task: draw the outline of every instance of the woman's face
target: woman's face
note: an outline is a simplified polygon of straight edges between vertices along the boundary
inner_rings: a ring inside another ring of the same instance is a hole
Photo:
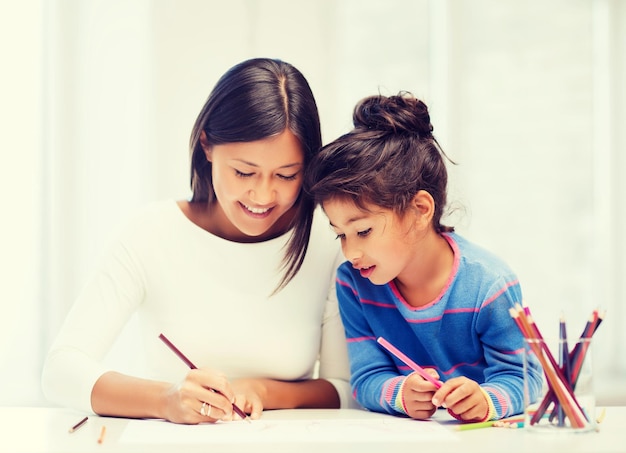
[[[216,227],[229,239],[245,241],[251,238],[263,239],[282,234],[291,219],[282,218],[295,204],[302,187],[304,155],[300,142],[294,134],[287,129],[281,134],[257,141],[213,145],[205,151],[208,160],[212,162],[212,177],[218,205],[224,215],[215,220],[221,224]]]

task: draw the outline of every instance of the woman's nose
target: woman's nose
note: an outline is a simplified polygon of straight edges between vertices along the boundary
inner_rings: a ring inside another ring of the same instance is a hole
[[[275,201],[276,194],[272,184],[268,181],[260,180],[250,191],[250,200],[260,205],[266,205],[271,203]]]

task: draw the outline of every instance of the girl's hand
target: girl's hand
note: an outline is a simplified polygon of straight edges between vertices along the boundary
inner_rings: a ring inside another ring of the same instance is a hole
[[[456,377],[445,382],[433,395],[432,402],[435,406],[442,406],[447,408],[455,416],[461,420],[466,421],[483,421],[486,417],[489,411],[489,406],[485,396],[478,383],[465,377]]]
[[[432,403],[434,394],[437,389],[435,385],[426,380],[417,373],[412,373],[406,379],[402,387],[403,403],[408,416],[415,419],[425,419],[430,418],[435,412],[438,406]],[[436,379],[440,379],[438,373],[433,369],[426,369],[424,370]]]
[[[193,369],[187,375],[184,380],[171,386],[166,392],[164,402],[165,406],[163,410],[166,419],[174,423],[195,424],[206,422],[214,423],[219,420],[233,420],[232,402],[235,401],[235,396],[232,388],[226,377],[216,372],[204,369]]]

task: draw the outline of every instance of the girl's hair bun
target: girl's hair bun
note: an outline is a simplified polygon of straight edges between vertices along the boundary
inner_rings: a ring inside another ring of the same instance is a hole
[[[433,129],[427,107],[423,102],[407,92],[401,92],[397,95],[391,96],[376,95],[364,98],[356,105],[353,115],[353,122],[355,127],[387,133],[416,134],[422,139],[431,138]]]

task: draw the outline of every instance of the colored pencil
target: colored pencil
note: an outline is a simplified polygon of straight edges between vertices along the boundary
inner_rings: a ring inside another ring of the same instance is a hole
[[[567,339],[567,331],[564,316],[562,313],[559,323],[559,366],[561,366],[564,375],[570,386],[572,385],[571,378],[569,356],[569,349]],[[564,422],[565,414],[561,405],[559,405],[557,409],[553,414],[557,414],[559,426],[563,426]]]
[[[597,417],[595,422],[599,424],[603,422],[606,415],[606,407],[603,407],[600,413]]]
[[[168,339],[162,333],[158,336],[190,369],[197,369],[197,367]],[[233,410],[243,419],[251,423],[248,417],[233,401],[232,406]],[[221,395],[224,395],[217,390],[213,389],[209,389]]]
[[[523,427],[524,417],[509,417],[504,419],[481,422],[467,423],[460,424],[455,428],[460,431],[472,430],[477,429],[493,427]],[[521,426],[518,425],[521,423]]]
[[[495,422],[493,421],[488,421],[484,422],[470,423],[465,423],[461,424],[456,427],[456,430],[460,431],[464,431],[478,429],[493,427]]]
[[[572,389],[575,389],[579,374],[589,345],[589,341],[602,321],[604,314],[594,310],[584,328],[579,340],[572,351],[569,354],[568,360],[570,368],[567,378],[571,385]],[[545,396],[537,411],[540,417],[544,413],[555,398],[554,392],[550,389]],[[558,400],[554,403],[558,403]]]
[[[76,431],[81,427],[88,421],[88,417],[86,416],[70,428],[68,432],[71,433],[75,432]]]
[[[106,426],[102,425],[100,435],[97,441],[98,444],[102,444],[104,442],[104,438],[106,433]]]
[[[532,317],[528,308],[524,309],[520,304],[516,304],[515,308],[509,310],[511,315],[520,329],[522,333],[527,339],[529,345],[542,366],[550,389],[556,397],[573,427],[578,428],[586,426],[588,422],[583,410],[578,403],[568,382],[565,378],[561,369],[556,362],[544,340],[542,335]],[[538,411],[531,419],[531,424],[535,423],[542,417],[545,412],[546,406],[542,414]]]
[[[407,356],[390,343],[383,337],[379,337],[376,341],[380,344],[386,349],[416,372],[422,377],[426,380],[430,382],[438,388],[441,388],[442,382],[437,380],[430,375],[426,370],[413,361]]]

